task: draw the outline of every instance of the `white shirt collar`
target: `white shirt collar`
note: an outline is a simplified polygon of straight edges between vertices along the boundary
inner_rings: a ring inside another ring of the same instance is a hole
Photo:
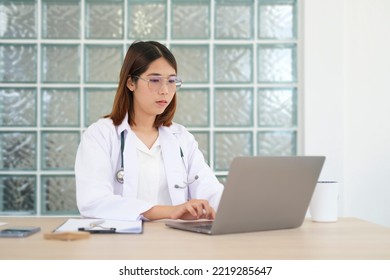
[[[128,113],[127,113],[121,124],[117,126],[117,132],[119,136],[123,131],[127,131],[131,130],[130,125],[128,123]]]
[[[160,153],[160,145],[159,136],[156,140],[150,149],[137,137],[135,137],[136,139],[136,148],[140,151],[144,153],[149,155],[154,156]]]

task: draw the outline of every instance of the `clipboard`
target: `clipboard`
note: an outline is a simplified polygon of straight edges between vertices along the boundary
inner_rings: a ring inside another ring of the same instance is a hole
[[[54,232],[77,232],[100,233],[107,233],[111,234],[113,233],[128,234],[139,234],[143,232],[143,224],[141,220],[137,221],[108,220],[106,219],[83,219],[71,218],[64,222],[64,223],[54,230]]]

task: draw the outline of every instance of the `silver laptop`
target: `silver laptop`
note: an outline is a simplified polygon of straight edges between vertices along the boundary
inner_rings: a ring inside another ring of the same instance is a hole
[[[220,234],[236,233],[271,230],[294,228],[301,226],[303,222],[325,159],[323,156],[293,156],[291,157],[237,157],[232,161],[220,204],[214,221],[197,221],[193,222],[181,221],[174,221],[166,222],[167,226],[172,228],[215,235]]]

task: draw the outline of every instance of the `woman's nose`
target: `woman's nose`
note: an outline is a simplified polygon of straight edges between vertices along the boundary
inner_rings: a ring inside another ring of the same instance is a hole
[[[160,94],[164,94],[165,95],[169,93],[169,90],[168,81],[163,81],[159,91]]]

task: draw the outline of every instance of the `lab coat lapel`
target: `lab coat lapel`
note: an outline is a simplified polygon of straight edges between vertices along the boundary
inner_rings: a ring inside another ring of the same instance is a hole
[[[164,164],[167,180],[169,190],[173,206],[174,205],[186,202],[187,188],[175,188],[175,185],[183,186],[183,172],[185,172],[183,169],[181,156],[180,151],[180,145],[178,140],[173,133],[169,127],[162,126],[159,128],[160,142]]]
[[[135,134],[131,131],[127,131],[127,136],[125,137],[124,158],[124,175],[123,196],[132,197],[136,197],[138,189],[138,177],[139,171],[138,173],[139,167],[136,146],[136,138]]]

